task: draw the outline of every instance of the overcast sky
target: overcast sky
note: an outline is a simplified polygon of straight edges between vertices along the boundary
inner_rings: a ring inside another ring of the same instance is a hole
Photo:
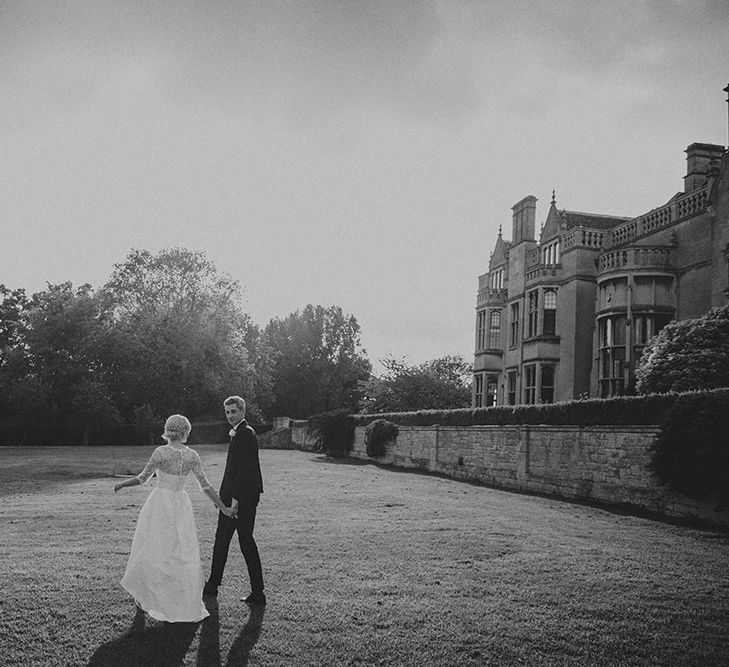
[[[476,1],[259,1],[120,0],[66,1],[0,0],[0,283],[32,293],[62,280],[101,286],[132,248],[184,247],[205,252],[218,268],[241,282],[245,308],[259,325],[311,304],[338,305],[359,319],[364,346],[378,373],[377,359],[390,355],[416,363],[448,354],[473,355],[477,276],[485,272],[500,224],[511,239],[511,207],[527,194],[538,197],[537,221],[543,223],[554,188],[559,208],[632,217],[664,203],[682,187],[686,147],[693,142],[727,144],[727,103],[723,89],[729,82],[729,4],[728,0]]]

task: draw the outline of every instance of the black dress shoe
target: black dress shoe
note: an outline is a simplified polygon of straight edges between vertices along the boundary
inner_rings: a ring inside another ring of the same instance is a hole
[[[216,597],[218,593],[217,587],[206,583],[203,589],[203,597]]]
[[[242,601],[250,605],[266,605],[266,596],[262,593],[252,593],[245,597]]]

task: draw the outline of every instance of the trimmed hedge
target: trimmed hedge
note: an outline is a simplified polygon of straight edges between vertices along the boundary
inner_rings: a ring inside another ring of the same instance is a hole
[[[364,426],[377,419],[386,419],[402,426],[432,426],[517,425],[529,424],[586,426],[609,425],[660,425],[674,404],[686,400],[686,396],[723,395],[729,397],[729,389],[719,389],[705,392],[674,393],[616,397],[607,399],[591,399],[549,404],[510,406],[498,406],[486,408],[443,410],[429,410],[414,412],[354,415],[355,425]]]

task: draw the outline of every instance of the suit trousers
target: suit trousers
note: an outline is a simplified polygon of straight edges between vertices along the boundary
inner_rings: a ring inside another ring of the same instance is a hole
[[[257,506],[257,501],[242,502],[238,507],[238,519],[232,519],[219,512],[219,514],[214,546],[209,584],[217,588],[221,583],[233,534],[237,531],[240,548],[246,564],[250,580],[251,589],[253,593],[262,593],[264,589],[261,561],[256,543],[253,536]]]

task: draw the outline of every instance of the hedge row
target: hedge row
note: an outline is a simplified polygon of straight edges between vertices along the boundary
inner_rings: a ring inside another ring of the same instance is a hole
[[[510,406],[498,406],[486,408],[443,410],[428,410],[412,412],[355,415],[355,425],[364,426],[377,419],[386,419],[402,426],[432,426],[517,425],[527,424],[588,426],[607,425],[625,426],[660,425],[673,406],[691,396],[698,396],[696,400],[701,401],[701,396],[723,398],[729,401],[729,388],[700,392],[673,393],[617,397],[606,399],[591,399],[549,404]]]

